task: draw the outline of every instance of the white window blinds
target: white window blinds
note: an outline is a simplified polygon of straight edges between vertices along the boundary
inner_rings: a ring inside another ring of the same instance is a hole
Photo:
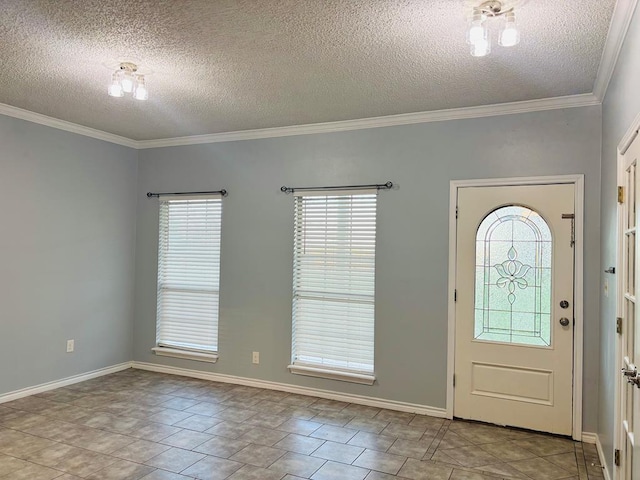
[[[293,325],[292,354],[294,366],[307,366],[363,374],[374,374],[374,297],[375,275],[376,209],[377,194],[376,190],[363,192],[306,193],[297,195],[295,199],[295,234],[293,288]]]
[[[159,249],[157,303],[157,347],[207,353],[217,352],[218,347],[219,278],[222,201],[221,197],[164,198],[160,197]]]

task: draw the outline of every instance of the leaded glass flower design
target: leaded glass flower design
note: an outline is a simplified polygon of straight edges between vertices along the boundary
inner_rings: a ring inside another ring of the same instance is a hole
[[[509,293],[507,296],[509,303],[513,305],[516,299],[515,292],[516,284],[519,288],[524,289],[529,285],[524,277],[532,266],[526,265],[517,260],[517,252],[512,245],[507,254],[509,258],[500,264],[495,265],[496,269],[501,276],[496,280],[496,285],[500,287],[507,287]]]
[[[476,239],[475,325],[474,338],[479,340],[528,345],[551,346],[551,278],[552,236],[548,223],[536,212],[526,207],[512,205],[499,208],[487,215],[478,228]]]

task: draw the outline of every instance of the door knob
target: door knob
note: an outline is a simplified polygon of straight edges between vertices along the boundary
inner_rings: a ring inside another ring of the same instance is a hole
[[[562,317],[559,321],[560,324],[564,327],[568,326],[570,323],[569,319],[565,317]]]
[[[638,376],[638,372],[637,367],[633,364],[629,364],[626,368],[622,368],[623,375],[627,380],[629,384],[638,386],[640,389],[640,377]]]

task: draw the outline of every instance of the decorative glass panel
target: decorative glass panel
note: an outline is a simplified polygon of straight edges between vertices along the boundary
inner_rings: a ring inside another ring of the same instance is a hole
[[[551,346],[551,282],[552,236],[548,224],[537,212],[525,207],[513,205],[499,208],[487,215],[478,228],[476,239],[475,310],[475,339],[516,344]]]

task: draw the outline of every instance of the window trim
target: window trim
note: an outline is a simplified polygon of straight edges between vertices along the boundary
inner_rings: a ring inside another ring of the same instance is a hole
[[[211,363],[216,363],[219,357],[217,353],[207,353],[189,350],[185,350],[161,346],[156,346],[151,349],[155,355],[186,359]]]
[[[371,374],[360,374],[353,372],[323,368],[298,363],[296,364],[292,364],[287,367],[292,374],[315,377],[354,383],[366,385],[373,385],[376,379],[375,375]]]

